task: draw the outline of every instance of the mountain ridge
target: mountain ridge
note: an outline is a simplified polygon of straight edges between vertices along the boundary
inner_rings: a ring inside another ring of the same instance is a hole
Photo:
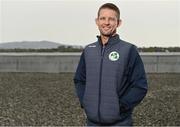
[[[67,45],[60,43],[49,41],[44,40],[40,41],[22,41],[6,42],[0,43],[0,49],[45,49],[58,48],[60,46],[67,46]]]

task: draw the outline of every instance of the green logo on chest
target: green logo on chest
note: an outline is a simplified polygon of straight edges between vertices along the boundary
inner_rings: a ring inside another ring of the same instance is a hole
[[[112,61],[117,61],[119,58],[119,53],[115,51],[112,51],[109,55],[109,59]]]

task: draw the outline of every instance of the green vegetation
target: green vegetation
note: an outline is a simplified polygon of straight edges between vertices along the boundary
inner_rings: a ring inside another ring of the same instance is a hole
[[[72,46],[59,46],[58,48],[46,49],[23,49],[19,48],[15,49],[0,49],[0,52],[81,52],[83,49],[83,47],[76,48]]]
[[[58,48],[46,49],[23,49],[19,48],[15,49],[0,49],[0,52],[81,52],[83,51],[83,47],[78,47],[78,48],[71,46],[59,46]],[[141,47],[143,48],[139,47],[138,50],[141,52],[180,52],[180,47]]]
[[[180,52],[180,47],[144,47],[142,48],[138,48],[139,51],[144,52]]]

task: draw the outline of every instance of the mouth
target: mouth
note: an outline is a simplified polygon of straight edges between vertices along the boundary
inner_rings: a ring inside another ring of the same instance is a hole
[[[111,29],[110,27],[103,27],[104,30],[107,31]]]

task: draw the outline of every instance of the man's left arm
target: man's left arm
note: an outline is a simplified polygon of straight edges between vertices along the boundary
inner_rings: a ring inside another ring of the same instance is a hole
[[[120,109],[121,111],[125,111],[133,108],[142,101],[142,100],[145,96],[147,92],[148,87],[146,75],[143,63],[141,58],[138,52],[136,47],[134,45],[130,54],[130,58],[128,66],[129,68],[129,72],[128,83],[129,87],[125,95],[120,98]]]

